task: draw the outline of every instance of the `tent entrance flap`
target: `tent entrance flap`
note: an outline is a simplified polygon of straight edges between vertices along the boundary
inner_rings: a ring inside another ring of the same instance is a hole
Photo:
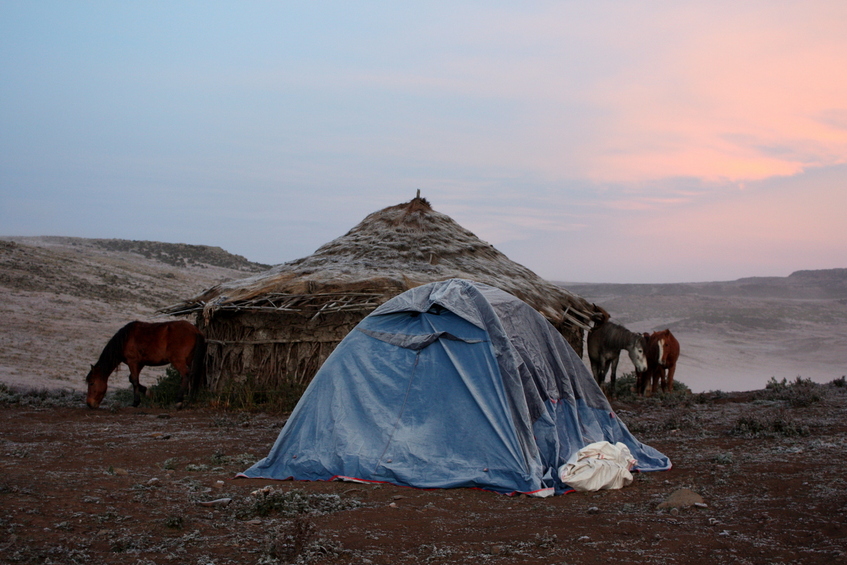
[[[466,343],[479,343],[483,341],[482,339],[467,339],[459,337],[445,331],[421,335],[417,335],[395,334],[391,333],[374,331],[363,328],[355,328],[373,338],[407,349],[418,350],[424,349],[439,339],[446,339],[456,341],[462,341]]]

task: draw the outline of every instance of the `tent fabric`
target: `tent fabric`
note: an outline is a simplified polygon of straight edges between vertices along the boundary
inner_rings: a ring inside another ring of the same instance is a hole
[[[415,287],[380,306],[347,335],[317,373],[290,416],[268,456],[238,476],[253,478],[312,480],[352,479],[426,488],[476,487],[504,493],[552,494],[572,490],[558,478],[558,468],[582,447],[598,441],[623,442],[637,461],[636,471],[666,470],[672,466],[667,456],[637,441],[617,417],[585,365],[550,322],[523,301],[497,288],[459,278]]]

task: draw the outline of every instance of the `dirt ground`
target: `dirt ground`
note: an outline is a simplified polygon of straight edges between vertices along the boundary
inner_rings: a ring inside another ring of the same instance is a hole
[[[842,383],[753,392],[694,395],[681,399],[639,400],[614,405],[618,414],[640,440],[668,454],[674,464],[672,471],[638,474],[633,484],[620,490],[570,494],[546,499],[507,496],[473,489],[428,490],[337,482],[304,482],[234,479],[234,475],[268,453],[284,421],[284,417],[194,409],[180,410],[118,408],[85,409],[81,396],[66,398],[53,407],[49,398],[33,401],[22,398],[0,402],[0,563],[228,564],[233,563],[581,563],[836,563],[847,558],[847,389]],[[683,491],[682,507],[662,507]]]

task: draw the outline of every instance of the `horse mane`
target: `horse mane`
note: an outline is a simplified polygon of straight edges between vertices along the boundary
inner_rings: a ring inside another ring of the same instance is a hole
[[[131,329],[135,322],[130,322],[116,332],[108,342],[101,353],[99,358],[95,365],[104,371],[111,373],[120,363],[124,361],[124,354],[123,350]]]

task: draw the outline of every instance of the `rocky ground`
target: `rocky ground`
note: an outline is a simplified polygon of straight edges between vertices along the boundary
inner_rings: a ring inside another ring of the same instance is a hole
[[[472,489],[430,490],[336,482],[278,482],[232,478],[268,452],[283,423],[284,416],[191,409],[181,411],[108,405],[96,411],[83,407],[81,393],[21,396],[5,391],[0,398],[0,563],[230,564],[257,563],[569,563],[838,563],[847,559],[847,385],[840,381],[826,386],[803,382],[751,393],[708,394],[615,403],[616,411],[641,440],[667,453],[675,466],[668,472],[637,474],[634,483],[620,490],[571,494],[545,499],[508,496]]]

